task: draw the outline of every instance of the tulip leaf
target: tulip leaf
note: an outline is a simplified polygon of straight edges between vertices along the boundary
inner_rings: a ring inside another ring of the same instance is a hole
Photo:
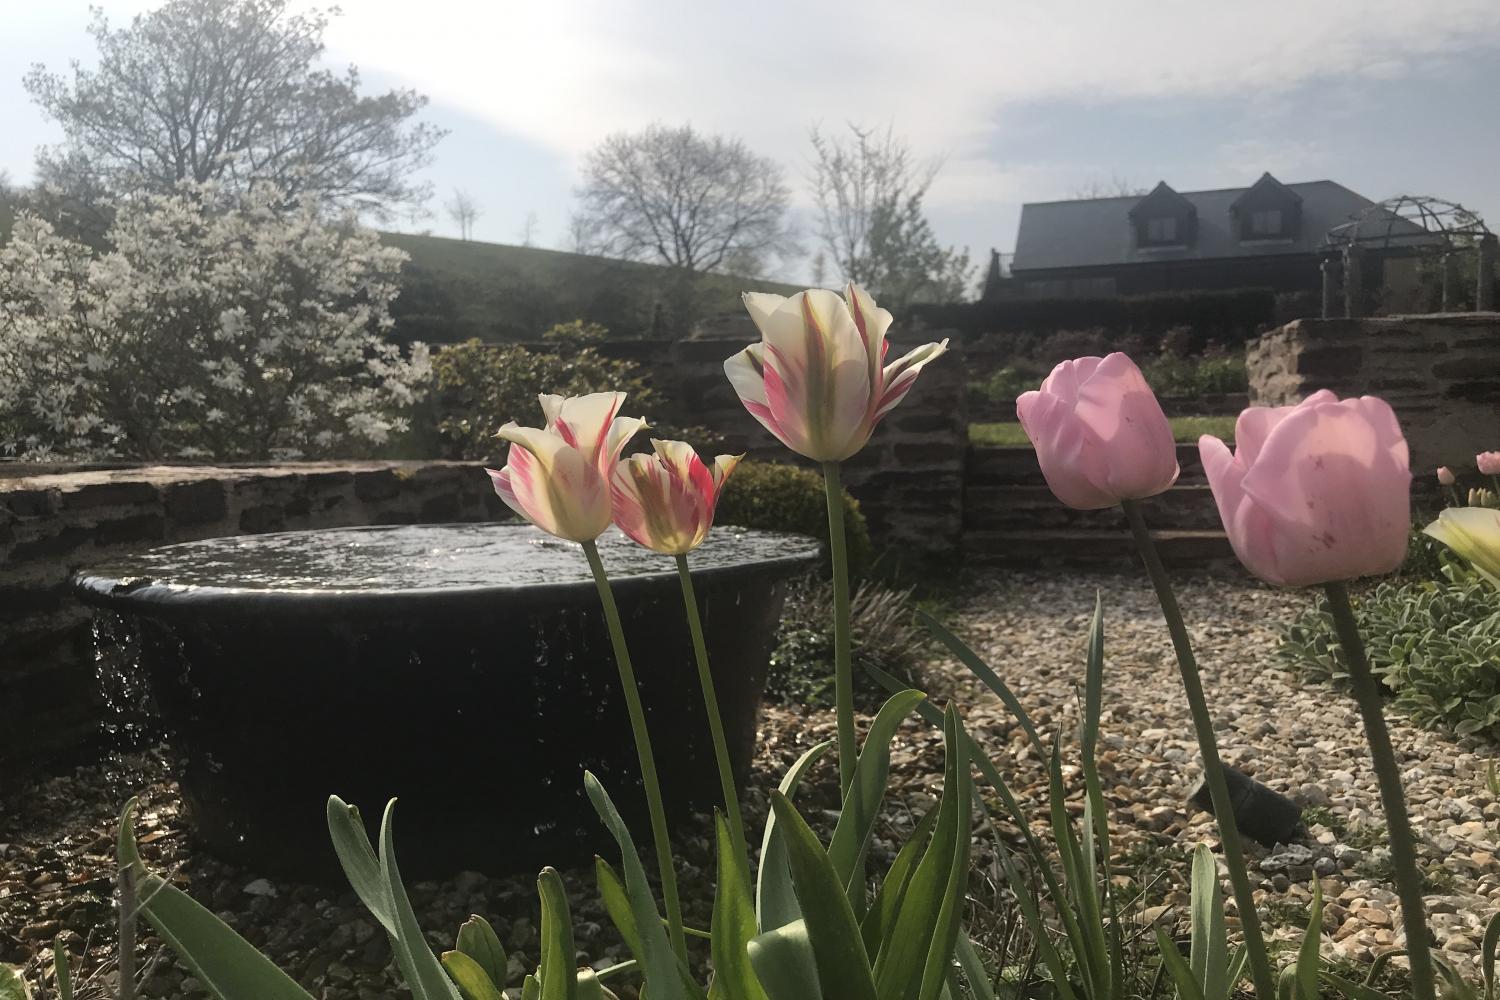
[[[890,745],[900,725],[925,695],[915,690],[908,690],[890,697],[878,712],[870,727],[828,849],[828,856],[854,905],[863,906],[864,881],[863,860],[886,789],[890,762]]]
[[[625,888],[634,922],[640,937],[641,950],[637,955],[652,1000],[686,1000],[688,994],[648,882],[645,870],[624,822],[603,786],[591,772],[584,772],[585,789],[596,811],[617,842],[621,851]]]
[[[22,978],[19,969],[8,965],[0,965],[0,1000],[31,1000],[32,995],[27,985]]]
[[[458,988],[464,1000],[504,1000],[503,995],[492,977],[472,956],[461,951],[448,951],[441,956],[441,963]]]
[[[503,986],[508,976],[508,959],[506,951],[493,928],[485,918],[474,913],[459,929],[456,940],[456,951],[461,952],[477,963],[490,981],[497,986]]]
[[[993,669],[987,664],[966,644],[936,618],[924,610],[917,609],[916,614],[919,620],[957,659],[998,696],[1020,724],[1040,759],[1045,760],[1047,756],[1037,730],[1018,698]]]
[[[148,871],[140,858],[133,829],[137,799],[131,798],[121,812],[118,834],[118,863],[134,882],[138,911],[211,994],[223,1000],[311,1000],[310,995],[219,918],[176,887]]]
[[[846,889],[817,837],[785,796],[775,791],[770,802],[784,835],[794,887],[804,915],[804,921],[823,994],[841,1000],[875,1000],[876,996],[870,965]]]
[[[604,859],[596,857],[595,862],[596,880],[599,892],[607,913],[624,941],[631,955],[637,959],[641,956],[643,947],[625,887],[618,874]]]
[[[538,877],[538,891],[541,901],[541,956],[539,972],[542,990],[542,1000],[576,1000],[576,949],[566,893],[561,877],[555,869],[546,866]]]
[[[1156,928],[1155,933],[1162,964],[1172,979],[1176,987],[1178,1000],[1206,1000],[1200,980],[1188,962],[1184,960],[1175,942],[1160,928]]]
[[[955,953],[969,988],[969,995],[976,1000],[997,1000],[988,972],[978,951],[967,933],[960,933],[957,940]]]
[[[757,933],[754,909],[746,876],[724,817],[716,812],[715,821],[718,877],[711,928],[711,955],[715,974],[709,993],[710,1000],[768,1000],[751,966],[747,950],[748,943]]]
[[[394,814],[396,799],[387,803],[379,834],[380,868],[398,930],[399,951],[404,953],[410,969],[403,969],[408,986],[419,1000],[461,1000],[457,991],[428,944],[417,920],[401,878],[395,854],[394,833]]]
[[[861,934],[868,954],[878,955],[894,925],[894,917],[898,910],[918,861],[922,856],[939,815],[939,807],[933,806],[922,818],[907,841],[903,844],[881,883],[873,905],[861,923]]]
[[[54,938],[53,947],[54,963],[54,978],[59,1000],[74,1000],[74,990],[70,965],[70,956],[60,934]]]
[[[535,976],[531,975],[524,976],[521,994],[521,1000],[540,1000],[540,985]]]
[[[1313,880],[1313,900],[1309,913],[1309,921],[1299,948],[1296,964],[1296,986],[1303,1000],[1318,1000],[1319,995],[1320,949],[1322,934],[1322,923],[1323,903],[1320,882]]]
[[[935,1000],[943,986],[960,926],[967,878],[972,800],[966,734],[954,708],[950,705],[944,715],[945,777],[937,824],[929,846],[914,872],[894,922],[888,945],[876,959],[876,982],[880,1000],[900,1000],[907,997]]]
[[[747,953],[758,979],[771,1000],[824,1000],[816,963],[804,919],[799,919],[753,938],[748,944]]]
[[[359,809],[333,794],[327,802],[327,821],[334,849],[348,881],[363,904],[393,939],[399,933],[392,902],[387,891],[375,850],[369,839]]]
[[[767,816],[763,838],[756,894],[756,909],[759,928],[764,933],[800,919],[801,913],[791,880],[784,841],[778,828],[775,812]],[[812,747],[797,760],[780,782],[778,791],[789,799],[793,797],[806,771],[833,745],[833,741],[826,741]]]
[[[1226,981],[1230,967],[1222,891],[1219,881],[1216,860],[1207,845],[1199,844],[1195,850],[1192,865],[1190,904],[1190,967],[1205,996],[1217,1000],[1229,997],[1232,983]]]

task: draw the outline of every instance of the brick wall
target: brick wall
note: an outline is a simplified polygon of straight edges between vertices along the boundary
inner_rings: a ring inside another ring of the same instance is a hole
[[[1410,447],[1412,468],[1419,487],[1431,484],[1431,470],[1442,464],[1472,471],[1475,453],[1500,447],[1500,313],[1465,313],[1350,319],[1306,319],[1294,321],[1251,342],[1247,354],[1252,402],[1261,405],[1286,405],[1324,387],[1344,396],[1372,394],[1385,398],[1397,412]]]
[[[88,610],[70,595],[65,584],[71,571],[89,562],[155,545],[208,537],[293,529],[372,524],[478,520],[499,515],[501,507],[487,480],[471,462],[366,462],[362,463],[302,463],[271,467],[142,467],[107,470],[20,470],[36,474],[0,477],[0,747],[0,780],[11,763],[80,744],[98,723],[99,711]]]

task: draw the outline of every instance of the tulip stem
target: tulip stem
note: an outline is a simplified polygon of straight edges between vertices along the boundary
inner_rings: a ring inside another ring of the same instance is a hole
[[[646,794],[666,912],[669,936],[673,949],[682,960],[686,961],[685,935],[668,827],[649,733],[617,606],[596,543],[591,540],[582,543],[602,604],[628,710]]]
[[[853,681],[850,625],[851,609],[849,576],[840,465],[836,462],[824,462],[823,467],[829,527],[829,540],[834,596],[834,638],[837,730],[841,798],[847,798],[853,779],[858,756],[852,687]]]
[[[736,853],[736,860],[745,870],[748,879],[748,850],[742,814],[705,641],[699,606],[686,555],[678,554],[676,559],[709,727],[713,744],[732,842]]]
[[[1384,717],[1379,683],[1372,673],[1344,581],[1325,583],[1328,604],[1350,679],[1352,693],[1361,714],[1386,816],[1394,875],[1406,933],[1406,948],[1410,966],[1412,996],[1419,1000],[1431,1000],[1435,995],[1434,974],[1420,874],[1400,773]]]
[[[1145,523],[1138,500],[1123,500],[1121,504],[1158,599],[1171,636],[1196,733],[1214,814],[1219,826],[1225,861],[1238,909],[1252,981],[1258,1000],[1273,1000],[1277,996],[1275,980],[1262,934],[1251,883],[1246,869],[1242,845],[1199,671],[1182,614],[1169,578]]]

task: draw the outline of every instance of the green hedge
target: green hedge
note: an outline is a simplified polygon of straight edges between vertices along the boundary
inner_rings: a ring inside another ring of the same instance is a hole
[[[776,463],[742,462],[729,480],[716,512],[716,522],[758,529],[793,532],[818,538],[826,548],[829,537],[825,493],[821,475],[814,471]],[[846,537],[851,575],[857,579],[869,569],[873,558],[873,549],[866,521],[857,502],[845,492],[844,501]]]
[[[936,329],[955,330],[965,339],[974,339],[986,334],[1028,332],[1037,333],[1098,327],[1121,333],[1128,331],[1162,331],[1175,326],[1189,326],[1197,335],[1224,343],[1240,343],[1274,323],[1276,314],[1276,295],[1270,288],[1248,288],[1219,291],[1195,291],[1109,298],[1001,299],[968,303],[914,305],[908,313]]]

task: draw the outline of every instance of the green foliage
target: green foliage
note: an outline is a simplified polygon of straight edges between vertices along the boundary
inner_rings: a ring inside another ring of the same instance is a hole
[[[766,698],[783,703],[826,707],[833,706],[835,693],[835,666],[833,630],[833,591],[829,582],[810,577],[794,584],[790,590],[769,667]],[[873,666],[915,687],[922,683],[919,656],[926,643],[915,622],[911,590],[894,590],[868,580],[857,589],[851,600],[851,631],[853,663],[857,666]],[[867,671],[855,669],[855,697],[874,708],[881,689],[867,679]]]
[[[1500,740],[1500,597],[1491,585],[1456,567],[1448,567],[1449,579],[1385,582],[1356,599],[1354,607],[1372,667],[1393,697],[1393,705],[1419,725],[1449,727],[1461,735],[1476,734]],[[1290,625],[1278,654],[1296,669],[1313,678],[1342,682],[1348,677],[1326,602],[1321,598]]]
[[[1244,393],[1248,388],[1248,378],[1245,358],[1235,355],[1224,355],[1201,357],[1189,357],[1165,352],[1143,366],[1143,373],[1149,385],[1158,396],[1199,396]]]
[[[32,994],[20,974],[20,970],[7,965],[0,965],[0,1000],[31,1000]]]
[[[717,523],[766,530],[785,531],[819,538],[826,552],[829,535],[826,497],[822,476],[817,472],[788,465],[747,461],[740,464],[730,478],[718,505],[715,517]],[[873,560],[873,549],[866,521],[857,501],[844,492],[844,517],[847,549],[851,578],[858,579],[867,572]]]
[[[1186,416],[1168,418],[1175,440],[1179,443],[1196,443],[1201,435],[1208,434],[1232,443],[1234,439],[1235,416]],[[1002,447],[1030,447],[1030,442],[1019,422],[971,423],[969,430],[969,442],[976,445]]]

